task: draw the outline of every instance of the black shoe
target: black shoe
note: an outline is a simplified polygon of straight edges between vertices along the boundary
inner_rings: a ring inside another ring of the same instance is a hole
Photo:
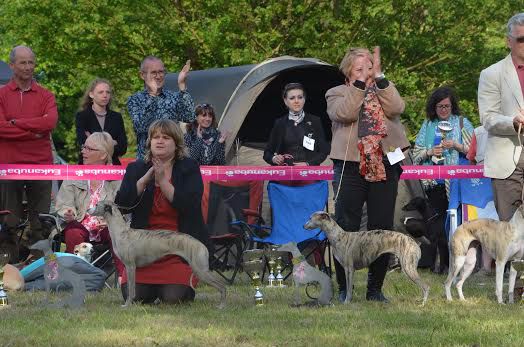
[[[370,294],[366,294],[366,300],[371,301],[375,301],[382,302],[386,304],[389,303],[389,300],[384,296],[382,292],[377,292],[379,293]]]
[[[340,290],[339,293],[338,299],[341,303],[345,302],[347,295],[347,294],[346,290]]]

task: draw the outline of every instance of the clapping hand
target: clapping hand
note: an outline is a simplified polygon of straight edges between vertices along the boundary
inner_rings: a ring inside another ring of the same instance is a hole
[[[220,143],[224,143],[229,135],[231,134],[231,131],[227,130],[227,131],[222,132],[220,137],[218,141]]]
[[[383,74],[381,66],[381,60],[380,51],[380,47],[378,46],[376,46],[373,51],[373,78],[376,78],[382,75]]]
[[[160,159],[154,158],[152,160],[153,165],[152,170],[153,168],[154,174],[155,182],[159,185],[163,180],[167,178],[166,174],[165,173],[165,168],[163,163]]]
[[[187,60],[184,66],[178,75],[178,87],[180,91],[182,91],[186,90],[186,83],[187,77],[191,68],[190,63],[191,65],[191,60]]]

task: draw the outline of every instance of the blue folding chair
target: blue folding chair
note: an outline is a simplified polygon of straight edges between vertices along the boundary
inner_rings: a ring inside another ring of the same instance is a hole
[[[290,242],[296,242],[301,249],[310,242],[314,242],[315,248],[308,254],[303,254],[307,257],[313,253],[317,254],[316,260],[320,269],[331,275],[331,262],[330,251],[328,241],[323,232],[318,229],[314,230],[307,230],[302,227],[308,221],[311,214],[326,208],[329,194],[328,185],[328,181],[320,181],[309,185],[301,186],[290,186],[284,185],[274,182],[270,182],[267,187],[269,200],[272,212],[272,228],[269,236],[262,238],[254,236],[251,238],[258,243],[278,245]],[[324,262],[326,248],[328,252],[329,266]]]

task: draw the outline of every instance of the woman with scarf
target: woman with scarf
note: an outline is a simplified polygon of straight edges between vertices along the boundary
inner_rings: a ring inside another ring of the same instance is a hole
[[[462,159],[467,164],[466,155],[469,149],[474,128],[468,119],[461,116],[457,97],[450,87],[440,87],[433,92],[428,99],[426,106],[426,119],[418,133],[413,151],[413,162],[418,165],[433,165],[437,164],[450,165],[458,165]],[[431,205],[439,216],[435,223],[442,223],[443,229],[446,217],[449,201],[449,180],[421,180]],[[440,259],[440,269],[435,269],[437,273],[447,273],[449,262],[449,253],[446,237],[441,237],[437,245],[432,245],[432,254],[434,254],[438,245]],[[451,128],[443,140],[443,135],[437,124],[442,121],[450,122]]]
[[[189,155],[201,165],[225,165],[225,141],[227,137],[227,132],[221,133],[217,128],[217,123],[214,108],[209,104],[201,104],[196,107],[195,111],[196,119],[191,123],[187,124],[187,131],[183,138],[186,146],[189,150]]]
[[[301,83],[289,83],[284,87],[282,95],[284,103],[288,109],[288,113],[276,120],[272,129],[263,157],[266,162],[271,165],[320,165],[325,159],[329,151],[329,147],[326,141],[322,125],[319,118],[304,111],[304,107],[306,99],[305,90]]]
[[[347,232],[359,232],[364,202],[366,203],[368,217],[367,230],[392,229],[398,183],[402,171],[397,157],[391,154],[389,160],[387,154],[410,147],[399,117],[404,110],[404,103],[393,83],[387,80],[382,71],[379,47],[376,47],[372,56],[366,48],[350,48],[340,64],[340,70],[346,77],[346,83],[331,89],[326,92],[327,112],[332,122],[332,139],[330,156],[334,163],[335,218],[338,224]],[[388,255],[383,255],[369,266],[366,300],[388,302],[381,291],[388,264]],[[341,265],[335,260],[340,302],[346,300],[346,282],[344,271]]]

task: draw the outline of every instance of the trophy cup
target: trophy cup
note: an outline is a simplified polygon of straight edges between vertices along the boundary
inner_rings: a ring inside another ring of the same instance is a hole
[[[266,254],[268,264],[270,273],[269,278],[268,276],[269,283],[268,287],[286,287],[283,282],[284,278],[282,274],[283,264],[284,263],[283,259],[288,256],[288,252],[282,251],[278,251],[278,245],[274,245],[271,250],[267,251]],[[276,276],[274,275],[275,271],[278,272]]]
[[[511,262],[511,266],[517,271],[517,282],[520,278],[520,280],[524,280],[524,260],[514,260]],[[523,304],[524,304],[524,291],[520,292],[522,293],[514,293],[516,294],[520,294],[520,303]]]
[[[442,137],[441,142],[445,140],[447,135],[453,128],[450,122],[448,121],[442,121],[438,122],[437,127],[440,131],[442,133]],[[443,163],[445,159],[442,155],[438,156],[433,155],[431,159],[434,164],[439,165]]]
[[[243,257],[243,261],[242,266],[245,272],[247,273],[251,280],[251,283],[255,290],[254,298],[255,306],[262,306],[264,303],[264,299],[263,294],[260,289],[262,282],[262,276],[265,266],[264,254],[262,250],[249,250],[244,252]]]
[[[8,299],[3,287],[4,282],[3,281],[4,271],[4,267],[7,263],[8,265],[9,258],[9,254],[5,253],[0,253],[0,309],[6,307],[8,307]]]

